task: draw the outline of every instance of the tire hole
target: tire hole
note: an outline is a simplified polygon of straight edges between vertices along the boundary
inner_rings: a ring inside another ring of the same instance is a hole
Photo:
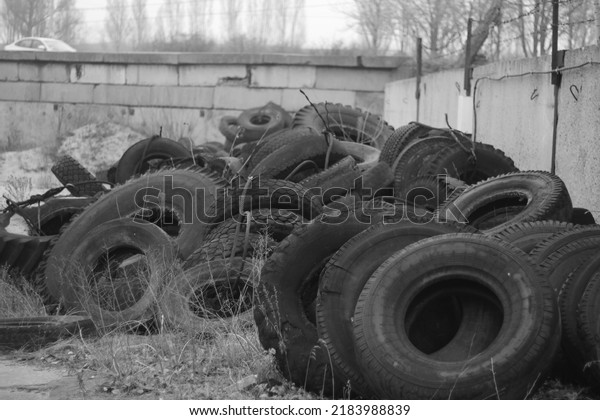
[[[269,115],[259,114],[258,115],[254,115],[249,119],[252,124],[255,125],[264,125],[268,124],[271,120],[271,118]]]
[[[103,309],[111,311],[122,311],[132,306],[141,299],[147,289],[150,272],[145,256],[138,249],[125,247],[108,250],[94,264],[88,286],[83,292],[89,294],[89,298]]]
[[[465,360],[480,353],[490,346],[497,336],[503,324],[504,312],[497,296],[489,289],[474,281],[461,279],[448,279],[431,286],[420,292],[411,302],[406,313],[404,326],[410,342],[419,350],[436,360],[449,361]]]
[[[233,276],[232,278],[217,280],[194,290],[188,301],[190,310],[198,317],[211,319],[220,318],[227,318],[248,311],[252,306],[253,287],[242,277]]]
[[[512,219],[526,208],[529,202],[528,198],[525,194],[515,193],[510,196],[497,199],[478,208],[468,216],[469,224],[477,229],[484,230],[498,226]]]
[[[154,224],[160,228],[171,237],[174,238],[178,237],[181,232],[182,221],[180,219],[178,214],[171,209],[156,207],[158,206],[152,206],[143,209],[133,216],[134,220],[141,221],[145,221]]]

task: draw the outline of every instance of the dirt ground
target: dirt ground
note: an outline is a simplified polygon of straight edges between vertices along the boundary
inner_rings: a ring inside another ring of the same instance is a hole
[[[17,358],[8,353],[0,356],[0,400],[45,399],[67,399],[77,394],[79,381],[76,376],[68,375],[64,369],[55,367],[44,368],[30,363],[25,359],[21,358]]]

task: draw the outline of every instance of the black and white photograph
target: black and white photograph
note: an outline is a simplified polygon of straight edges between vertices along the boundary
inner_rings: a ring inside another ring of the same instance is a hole
[[[64,419],[127,417],[339,416],[492,419],[523,415],[555,418],[581,415],[600,408],[600,294],[600,127],[600,0],[0,0],[0,408],[12,418],[20,415]]]

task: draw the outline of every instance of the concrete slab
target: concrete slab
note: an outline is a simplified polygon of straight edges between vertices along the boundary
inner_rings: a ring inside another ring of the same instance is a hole
[[[289,88],[311,88],[315,86],[316,74],[316,68],[311,66],[285,66],[276,65],[272,66],[252,66],[252,87],[265,87],[270,88],[274,87]]]
[[[18,81],[18,63],[10,62],[2,62],[0,65],[0,81]]]

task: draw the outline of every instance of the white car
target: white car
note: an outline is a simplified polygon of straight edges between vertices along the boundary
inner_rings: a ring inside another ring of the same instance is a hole
[[[59,52],[75,52],[75,49],[64,42],[56,39],[35,37],[30,37],[26,38],[23,38],[5,46],[4,51],[38,51]]]

